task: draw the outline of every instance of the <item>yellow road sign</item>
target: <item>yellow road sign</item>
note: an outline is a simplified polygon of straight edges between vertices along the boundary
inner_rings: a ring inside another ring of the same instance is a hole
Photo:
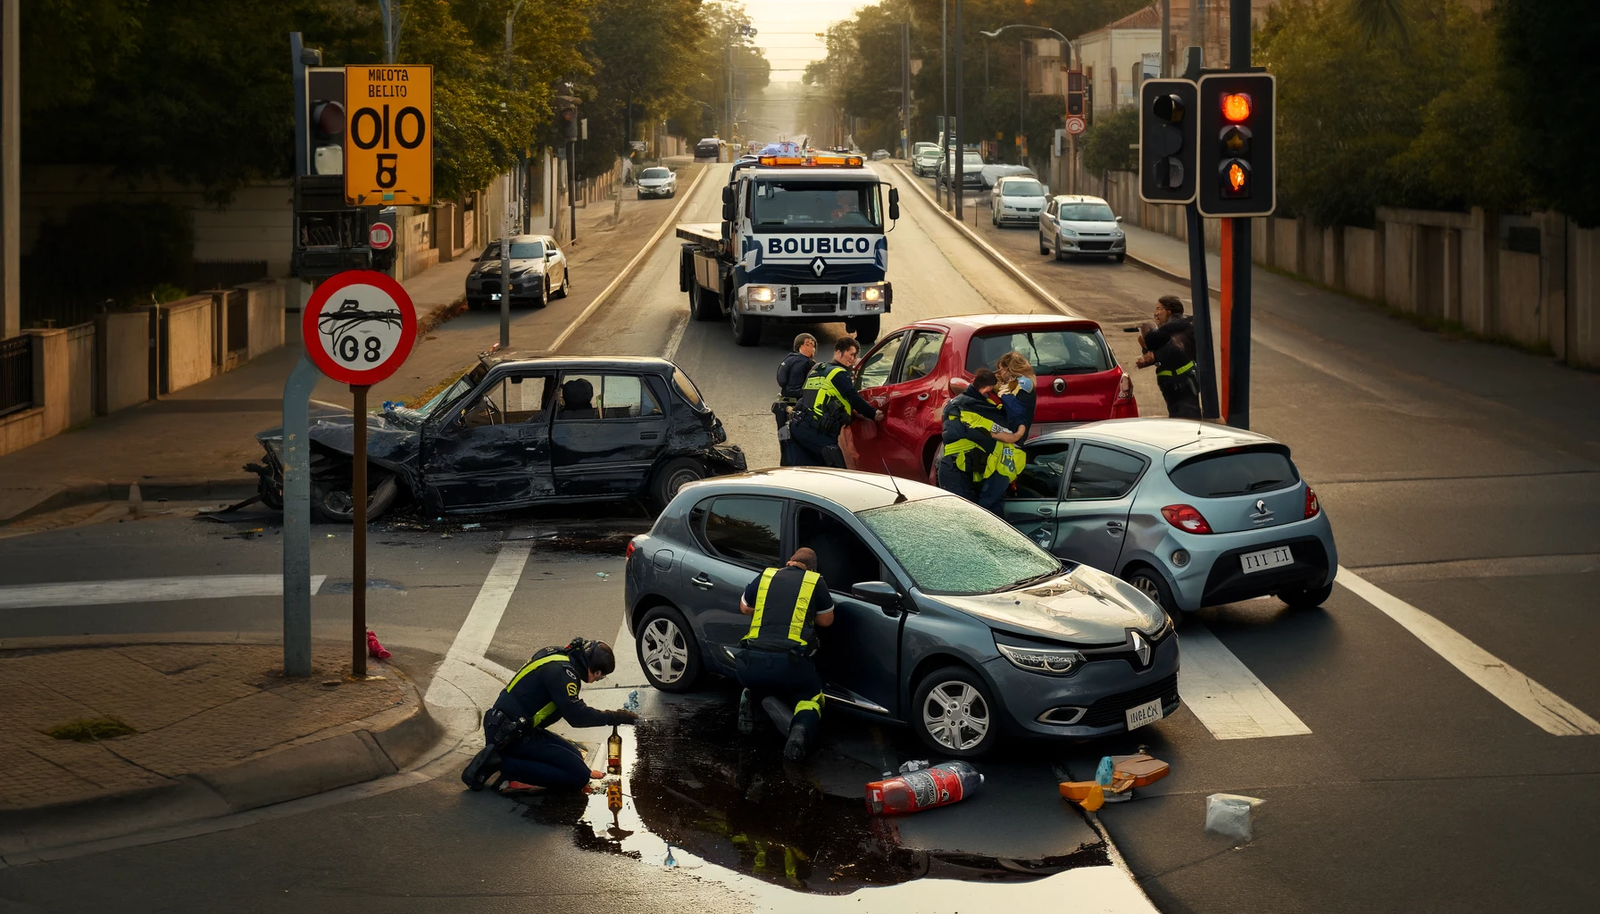
[[[344,170],[346,203],[354,205],[430,205],[433,201],[433,139],[432,66],[423,65],[346,66],[346,109],[349,117],[345,133]]]

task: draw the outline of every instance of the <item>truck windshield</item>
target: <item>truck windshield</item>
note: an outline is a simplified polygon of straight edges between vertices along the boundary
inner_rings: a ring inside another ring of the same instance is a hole
[[[877,182],[767,179],[755,184],[751,218],[755,227],[769,231],[786,229],[800,231],[856,231],[864,227],[881,230],[883,224],[879,206],[879,192]]]

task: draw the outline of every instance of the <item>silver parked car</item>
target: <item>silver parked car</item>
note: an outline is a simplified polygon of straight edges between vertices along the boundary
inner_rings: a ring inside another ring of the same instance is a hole
[[[1003,732],[1075,739],[1123,732],[1168,716],[1177,709],[1178,644],[1169,618],[1133,586],[1088,566],[1061,562],[992,514],[930,485],[875,474],[816,468],[777,468],[685,485],[648,532],[633,539],[627,549],[625,612],[641,664],[652,685],[666,691],[687,691],[707,672],[734,676],[735,652],[751,621],[738,610],[742,592],[766,567],[781,565],[799,546],[814,548],[837,610],[817,656],[830,710],[843,706],[882,722],[910,725],[929,748],[945,756],[971,757],[989,751]]]
[[[642,169],[637,180],[637,194],[639,199],[664,197],[669,198],[674,197],[677,187],[677,175],[668,167],[654,166]]]
[[[942,156],[938,144],[934,143],[919,143],[916,150],[912,156],[912,172],[918,176],[933,176],[937,170]]]
[[[553,237],[542,235],[516,235],[511,238],[510,252],[511,284],[511,305],[530,304],[541,308],[552,298],[565,298],[571,289],[566,257]],[[476,310],[491,305],[498,307],[502,291],[500,240],[489,243],[481,254],[473,259],[478,263],[468,274],[465,283],[465,294],[469,308]]]
[[[1053,254],[1055,261],[1076,255],[1110,256],[1120,263],[1125,259],[1125,234],[1120,227],[1123,218],[1115,215],[1105,200],[1097,197],[1078,195],[1058,195],[1050,200],[1038,220],[1040,254]]]
[[[996,227],[1010,223],[1037,224],[1046,203],[1048,188],[1031,176],[1003,176],[996,181],[990,196],[991,220]]]
[[[1166,419],[1124,419],[1089,423],[1028,440],[1026,465],[1003,509],[1008,522],[1059,557],[1092,565],[1130,582],[1176,618],[1205,606],[1274,594],[1292,607],[1316,607],[1330,596],[1338,560],[1331,525],[1313,489],[1301,478],[1286,446],[1263,434],[1206,423]]]

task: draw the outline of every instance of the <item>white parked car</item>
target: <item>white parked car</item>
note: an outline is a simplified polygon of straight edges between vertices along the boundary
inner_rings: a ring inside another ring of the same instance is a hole
[[[670,168],[656,166],[645,168],[640,172],[637,182],[639,199],[662,197],[672,198],[675,194],[677,183],[676,175]]]
[[[1038,220],[1040,254],[1052,254],[1057,261],[1077,255],[1108,256],[1121,263],[1125,258],[1125,234],[1118,224],[1122,221],[1102,198],[1080,195],[1059,195],[1051,198]]]
[[[997,227],[1009,223],[1037,224],[1045,207],[1049,191],[1037,178],[1030,176],[1010,176],[999,178],[990,193],[991,222]]]
[[[934,175],[938,168],[941,157],[938,145],[933,143],[919,143],[916,150],[912,156],[912,172],[918,176],[929,176]]]

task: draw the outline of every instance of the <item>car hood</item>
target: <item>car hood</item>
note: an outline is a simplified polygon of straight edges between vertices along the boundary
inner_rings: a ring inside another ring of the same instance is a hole
[[[639,186],[662,186],[673,182],[673,178],[645,178],[638,181]]]
[[[511,268],[513,275],[522,272],[529,272],[538,273],[543,272],[545,264],[542,258],[528,258],[511,260]],[[484,260],[473,270],[479,276],[499,276],[501,272],[502,260]]]
[[[367,416],[368,435],[367,453],[374,462],[394,468],[409,467],[417,451],[419,433],[415,428],[386,413]],[[350,409],[326,402],[312,400],[309,405],[309,437],[313,443],[346,455],[353,454],[355,419]],[[258,442],[273,448],[281,447],[283,432],[281,426],[262,431],[256,435]]]
[[[1068,573],[1022,590],[964,597],[940,596],[936,599],[969,614],[1016,631],[1080,645],[1107,645],[1124,643],[1128,629],[1136,629],[1153,636],[1165,623],[1165,613],[1133,586],[1089,566],[1077,565]]]
[[[999,198],[1003,205],[1020,206],[1024,206],[1043,209],[1045,198],[1042,196],[1026,196],[1001,194]]]
[[[1120,230],[1120,224],[1110,221],[1092,220],[1060,220],[1061,227],[1080,232],[1112,234]]]

